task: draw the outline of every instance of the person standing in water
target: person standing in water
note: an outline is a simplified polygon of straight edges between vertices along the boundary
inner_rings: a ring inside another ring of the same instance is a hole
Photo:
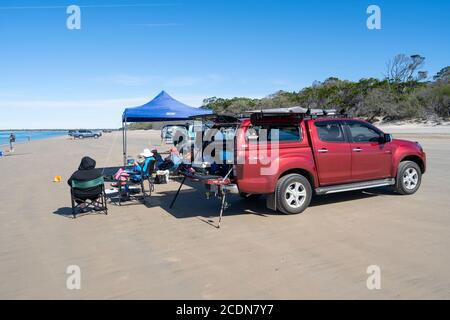
[[[13,152],[14,150],[13,144],[16,140],[15,134],[12,132],[11,131],[9,139],[10,145],[10,152]]]

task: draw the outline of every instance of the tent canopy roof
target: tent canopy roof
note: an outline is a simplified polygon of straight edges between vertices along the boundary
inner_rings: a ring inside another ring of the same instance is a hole
[[[181,120],[186,120],[193,116],[199,115],[212,114],[211,110],[200,109],[191,107],[176,100],[164,91],[163,91],[149,102],[139,107],[127,108],[125,110],[122,117],[124,122],[149,122],[158,121]]]

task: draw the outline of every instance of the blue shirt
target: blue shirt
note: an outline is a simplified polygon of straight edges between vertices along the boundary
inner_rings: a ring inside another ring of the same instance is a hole
[[[173,162],[175,167],[178,167],[182,162],[182,160],[180,156],[174,153],[171,153],[170,157],[172,162]]]
[[[155,161],[155,158],[153,157],[148,157],[146,158],[145,158],[143,166],[139,165],[141,164],[137,164],[133,167],[133,171],[128,173],[132,174],[131,175],[131,179],[134,181],[139,181],[141,177],[141,172],[147,173],[148,166],[151,161]]]

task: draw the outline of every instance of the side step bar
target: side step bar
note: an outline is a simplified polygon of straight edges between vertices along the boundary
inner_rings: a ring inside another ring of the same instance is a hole
[[[341,192],[357,190],[372,188],[385,186],[394,185],[396,180],[393,178],[389,178],[387,179],[383,179],[354,183],[337,185],[325,187],[315,188],[316,194],[321,195]]]

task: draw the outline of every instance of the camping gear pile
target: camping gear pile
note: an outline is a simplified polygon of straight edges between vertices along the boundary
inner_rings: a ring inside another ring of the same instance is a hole
[[[207,197],[214,195],[222,200],[219,222],[219,228],[223,212],[227,206],[226,195],[232,192],[232,188],[227,188],[231,183],[230,177],[232,170],[228,171],[228,167],[220,167],[211,162],[209,168],[203,167],[198,171],[191,166],[183,163],[184,157],[176,151],[171,149],[171,157],[162,163],[171,164],[170,169],[160,165],[161,170],[156,170],[156,159],[151,160],[146,167],[138,172],[129,169],[134,165],[134,161],[127,153],[127,130],[129,122],[149,122],[179,120],[192,120],[196,117],[209,115],[217,119],[228,118],[224,116],[213,115],[211,110],[193,108],[174,99],[163,90],[159,95],[149,102],[141,106],[132,108],[126,108],[122,116],[123,160],[123,166],[112,173],[104,174],[105,180],[111,183],[112,188],[102,191],[111,199],[115,196],[120,206],[123,201],[128,201],[134,198],[140,200],[145,203],[154,190],[154,184],[164,184],[169,182],[169,175],[172,170],[183,176],[183,180],[172,202],[171,207],[173,206],[186,179],[190,179],[205,184]],[[151,152],[145,150],[141,159],[138,158],[136,165],[144,163],[140,160],[149,158]],[[208,173],[212,170],[222,175],[212,175]],[[225,153],[227,160],[232,159],[232,155]],[[193,152],[188,152],[186,156],[194,157]],[[230,134],[224,131],[220,134]],[[148,189],[144,184],[148,183]],[[136,192],[140,193],[138,198]]]

